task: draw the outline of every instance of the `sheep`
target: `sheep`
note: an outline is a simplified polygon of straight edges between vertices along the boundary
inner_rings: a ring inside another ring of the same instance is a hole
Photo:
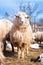
[[[28,49],[32,40],[32,30],[31,26],[29,22],[29,17],[26,13],[22,12],[19,12],[18,14],[14,16],[14,20],[13,25],[10,32],[10,42],[14,45],[12,46],[16,46],[18,49],[18,58],[20,58],[21,57],[21,53],[22,54],[22,58],[24,58],[24,53],[26,49],[27,51],[27,55],[28,53]],[[14,49],[13,50],[14,52]]]
[[[34,40],[38,43],[39,41],[41,46],[41,42],[43,42],[43,32],[37,31],[38,32],[35,32],[34,38],[35,36]]]
[[[8,40],[9,42],[10,38],[9,35],[11,28],[13,24],[11,23],[12,22],[6,19],[0,19],[0,41],[4,43],[4,52],[6,48],[6,40]]]
[[[4,65],[5,65],[5,56],[3,54],[3,48],[4,46],[2,42],[0,42],[0,63]]]
[[[32,57],[31,61],[38,62],[43,62],[43,53],[41,53],[38,57],[33,59]]]

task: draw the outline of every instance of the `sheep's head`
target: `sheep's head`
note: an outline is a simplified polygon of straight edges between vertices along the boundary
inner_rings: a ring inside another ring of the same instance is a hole
[[[29,17],[26,13],[22,12],[21,12],[16,15],[15,16],[15,22],[21,26],[27,24],[29,24]]]

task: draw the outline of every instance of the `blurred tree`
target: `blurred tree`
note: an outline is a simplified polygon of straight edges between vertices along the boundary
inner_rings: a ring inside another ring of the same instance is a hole
[[[30,16],[31,16],[32,19],[34,13],[35,13],[38,8],[38,3],[34,3],[26,2],[28,3],[23,4],[25,3],[20,3],[19,10],[25,12]],[[21,4],[22,4],[22,5],[21,6]],[[31,20],[30,19],[30,21],[31,21]]]
[[[10,16],[8,12],[5,12],[4,17],[7,18]]]
[[[40,19],[39,20],[39,24],[43,25],[43,18],[42,18]]]
[[[40,13],[42,12],[40,11],[38,11],[39,4],[36,2],[34,3],[29,2],[25,3],[20,3],[19,10],[27,13],[28,16],[29,14],[30,18],[30,25],[32,21],[32,17],[34,20],[34,32],[35,30],[35,26],[36,18],[39,14]],[[21,4],[22,4],[22,5],[21,6]],[[35,13],[37,14],[34,14]]]

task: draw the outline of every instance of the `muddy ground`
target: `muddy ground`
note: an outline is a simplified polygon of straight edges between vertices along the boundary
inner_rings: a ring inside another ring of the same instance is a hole
[[[25,58],[23,59],[18,59],[17,56],[17,51],[16,53],[12,53],[10,49],[9,51],[8,48],[5,54],[6,58],[5,64],[6,62],[6,65],[43,65],[43,62],[32,62],[30,61],[32,57],[33,58],[37,58],[42,52],[43,54],[43,49],[42,48],[38,49],[31,49],[30,47],[29,52],[28,56],[27,57],[25,53]]]

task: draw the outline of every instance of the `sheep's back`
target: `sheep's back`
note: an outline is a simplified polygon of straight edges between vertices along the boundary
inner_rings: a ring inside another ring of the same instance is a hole
[[[3,19],[1,20],[0,21],[0,41],[2,41],[9,32],[12,26],[12,24],[9,20]]]
[[[36,34],[35,39],[36,41],[40,40],[38,41],[43,41],[43,32],[36,32],[35,36]]]

